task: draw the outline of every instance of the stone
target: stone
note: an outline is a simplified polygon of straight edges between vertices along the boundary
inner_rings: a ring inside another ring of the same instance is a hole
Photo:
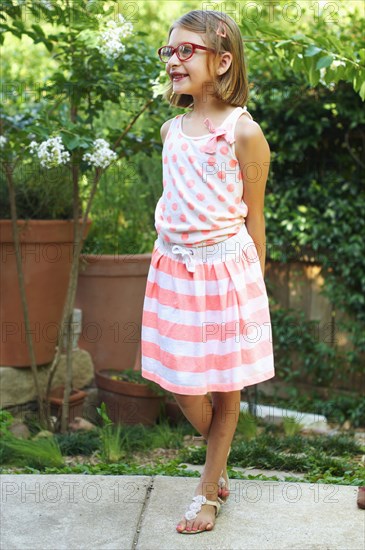
[[[28,428],[25,423],[18,421],[16,421],[12,423],[13,424],[9,427],[9,431],[17,438],[24,439],[29,439],[30,437],[30,432]]]
[[[31,368],[0,367],[0,408],[5,408],[37,400]],[[94,379],[94,368],[90,354],[86,350],[77,349],[73,351],[73,371],[72,386],[78,388],[82,388],[91,384]],[[55,373],[52,383],[52,388],[59,386],[64,384],[66,371],[66,359],[65,355],[61,355],[60,361]],[[38,373],[39,383],[42,391],[45,391],[50,365],[43,365],[38,367]]]
[[[69,424],[69,429],[73,431],[77,431],[82,430],[90,431],[96,429],[96,426],[92,423],[85,419],[81,417],[75,417],[74,421]]]

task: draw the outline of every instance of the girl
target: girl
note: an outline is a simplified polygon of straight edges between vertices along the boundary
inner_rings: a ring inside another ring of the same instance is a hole
[[[190,507],[177,526],[178,532],[191,534],[212,529],[221,504],[229,496],[226,464],[240,409],[240,393],[244,387],[272,378],[274,373],[268,302],[264,280],[265,248],[264,196],[270,161],[270,149],[260,127],[247,111],[248,86],[242,40],[239,29],[233,19],[221,12],[193,10],[180,18],[170,27],[167,44],[157,51],[171,80],[165,96],[173,106],[192,108],[186,113],[177,115],[160,127],[163,146],[163,192],[155,209],[155,226],[158,236],[154,245],[145,293],[141,332],[142,376],[172,392],[186,417],[207,442],[206,463]]]

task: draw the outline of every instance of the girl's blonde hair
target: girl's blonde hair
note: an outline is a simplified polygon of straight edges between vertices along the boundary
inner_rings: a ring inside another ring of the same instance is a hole
[[[206,46],[215,50],[215,54],[213,64],[219,59],[219,52],[226,51],[232,53],[232,61],[228,70],[222,75],[216,77],[212,84],[214,97],[234,106],[246,106],[249,94],[247,72],[245,60],[243,42],[238,25],[231,17],[222,12],[207,10],[193,10],[184,15],[172,24],[169,30],[168,39],[175,28],[182,27],[193,32],[206,35]],[[173,106],[182,107],[189,107],[193,105],[193,99],[191,95],[173,93],[173,86],[171,81],[162,96]]]

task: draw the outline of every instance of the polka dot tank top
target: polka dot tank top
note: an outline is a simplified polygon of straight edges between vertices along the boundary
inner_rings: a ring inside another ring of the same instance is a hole
[[[221,241],[238,233],[248,213],[248,209],[242,198],[243,192],[243,181],[238,161],[235,155],[234,146],[235,139],[234,134],[237,121],[244,112],[252,119],[245,106],[234,109],[220,126],[215,128],[208,117],[203,121],[210,133],[197,137],[187,136],[182,129],[182,120],[185,115],[179,114],[173,119],[164,142],[162,154],[163,162],[163,192],[156,206],[155,213],[155,229],[164,241],[192,246],[209,245]]]

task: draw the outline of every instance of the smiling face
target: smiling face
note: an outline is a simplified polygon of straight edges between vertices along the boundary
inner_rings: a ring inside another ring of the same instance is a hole
[[[197,49],[189,60],[181,61],[179,60],[175,52],[166,65],[166,70],[173,84],[173,92],[177,94],[186,94],[197,98],[209,93],[213,88],[212,84],[213,78],[207,62],[211,61],[206,57],[214,58],[214,53],[209,52]],[[192,32],[181,27],[177,27],[171,32],[168,44],[176,48],[181,42],[189,42],[203,46],[207,46],[203,39],[204,35]]]

